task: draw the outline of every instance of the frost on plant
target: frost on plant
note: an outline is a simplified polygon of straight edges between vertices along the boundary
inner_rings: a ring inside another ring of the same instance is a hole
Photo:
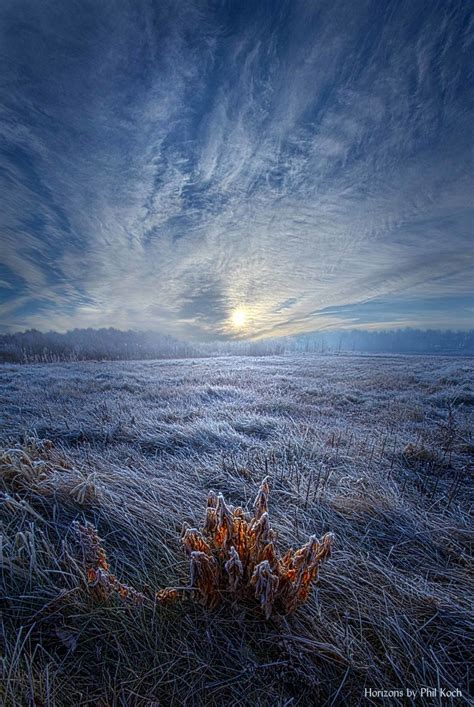
[[[228,506],[221,494],[209,493],[203,529],[189,528],[183,534],[182,543],[190,559],[190,585],[197,590],[202,603],[211,607],[216,605],[225,594],[257,599],[267,620],[275,608],[286,614],[292,612],[309,597],[311,586],[317,579],[320,564],[330,556],[333,536],[328,533],[319,540],[313,535],[303,547],[295,551],[289,550],[282,558],[278,555],[275,545],[276,534],[270,527],[268,511],[269,482],[266,477],[261,485],[254,503],[252,515],[245,514],[241,507]]]
[[[95,528],[90,525],[85,525],[75,522],[73,526],[78,541],[82,549],[83,557],[88,585],[94,598],[100,600],[106,599],[116,593],[122,600],[131,602],[135,604],[142,604],[146,598],[144,594],[129,586],[120,582],[110,571],[105,551]]]

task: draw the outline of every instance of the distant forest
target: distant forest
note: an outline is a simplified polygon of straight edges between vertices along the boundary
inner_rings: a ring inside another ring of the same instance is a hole
[[[427,354],[474,356],[474,331],[450,331],[403,329],[384,331],[347,330],[318,332],[282,338],[259,341],[222,341],[210,343],[187,343],[168,336],[152,332],[120,331],[109,327],[108,329],[77,329],[64,333],[42,333],[33,329],[22,333],[0,335],[0,362],[31,363],[94,360],[123,360],[184,358],[226,355],[269,355],[300,352],[330,354],[356,353]]]

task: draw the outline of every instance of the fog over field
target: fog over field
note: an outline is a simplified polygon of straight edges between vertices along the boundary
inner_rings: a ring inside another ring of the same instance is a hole
[[[364,690],[394,690],[427,685],[460,692],[457,704],[468,704],[469,568],[469,493],[472,456],[473,360],[458,358],[323,356],[303,354],[290,356],[238,357],[162,361],[3,365],[0,370],[3,401],[1,433],[3,448],[1,483],[2,556],[1,592],[7,598],[3,616],[4,704],[253,705],[380,704]],[[290,616],[276,615],[267,622],[254,604],[226,599],[212,612],[189,598],[171,606],[123,606],[118,599],[92,607],[71,530],[75,520],[93,523],[102,538],[113,571],[120,581],[140,589],[187,585],[188,564],[179,540],[182,523],[201,526],[209,488],[224,494],[227,502],[249,509],[262,478],[270,476],[269,513],[279,548],[300,546],[311,534],[335,533],[334,548],[307,603]],[[406,698],[393,695],[389,704],[406,704]],[[425,697],[418,704],[445,704]],[[49,450],[40,444],[45,438],[55,445]]]

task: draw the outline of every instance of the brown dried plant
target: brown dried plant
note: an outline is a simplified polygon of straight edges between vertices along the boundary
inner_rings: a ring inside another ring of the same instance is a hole
[[[87,505],[93,503],[101,498],[100,489],[96,482],[96,476],[95,472],[90,473],[74,468],[50,440],[46,439],[41,440],[31,437],[25,439],[21,446],[0,450],[0,490],[4,489],[9,493],[33,494],[46,496],[51,495],[66,495],[81,505]]]
[[[306,544],[296,551],[290,550],[282,557],[278,555],[275,545],[276,534],[270,527],[268,512],[269,483],[268,477],[263,480],[254,503],[252,515],[245,514],[241,507],[228,506],[221,494],[210,491],[208,498],[204,525],[201,532],[195,528],[187,528],[182,536],[182,542],[190,561],[190,585],[196,590],[202,603],[210,607],[215,606],[225,593],[243,597],[253,595],[259,602],[266,618],[270,617],[275,608],[288,615],[309,598],[311,586],[317,579],[320,564],[330,556],[333,536],[329,533],[318,539],[313,535]]]
[[[21,446],[2,450],[0,454],[0,485],[11,491],[20,491],[27,490],[46,479],[54,468],[52,452],[54,445],[50,440],[37,440],[29,437]]]
[[[98,600],[104,600],[116,593],[120,599],[139,605],[143,603],[146,598],[144,594],[129,586],[120,582],[110,571],[105,551],[95,528],[91,525],[83,525],[74,521],[73,528],[82,549],[87,581],[93,597]]]

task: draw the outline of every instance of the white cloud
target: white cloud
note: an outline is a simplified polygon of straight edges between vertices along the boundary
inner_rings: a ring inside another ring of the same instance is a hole
[[[53,5],[31,3],[6,11],[5,32],[18,11],[27,27],[38,26],[32,48],[23,55],[19,38],[5,47],[19,71],[11,70],[0,129],[9,148],[0,154],[5,169],[8,201],[0,219],[3,261],[18,290],[18,301],[0,311],[3,325],[61,329],[85,325],[154,328],[185,336],[235,335],[228,325],[231,308],[244,304],[251,313],[254,336],[336,325],[338,318],[321,318],[320,310],[408,292],[451,296],[469,292],[467,274],[472,265],[469,160],[466,151],[468,116],[464,96],[462,3],[456,13],[422,3],[401,3],[397,13],[384,13],[379,3],[282,3],[279,15],[264,15],[257,6],[231,24],[222,14],[205,12],[201,3],[126,11],[122,4],[100,7],[92,30],[80,10],[53,13]],[[20,80],[27,69],[36,81],[33,88]],[[393,322],[403,321],[403,312],[393,312]],[[54,62],[54,51],[62,52],[63,61]]]

